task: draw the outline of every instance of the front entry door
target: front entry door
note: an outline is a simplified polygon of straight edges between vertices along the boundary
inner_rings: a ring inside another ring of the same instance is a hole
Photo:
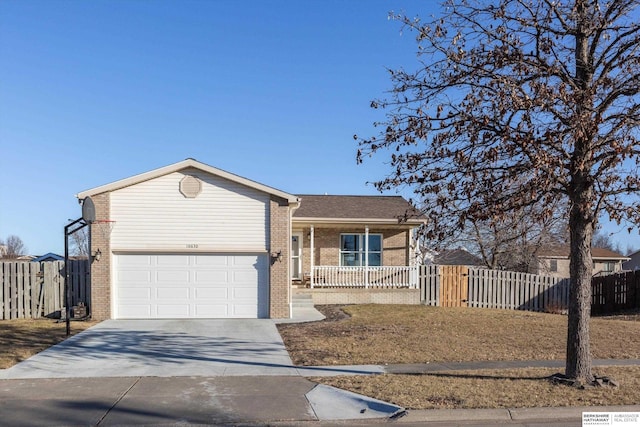
[[[292,279],[297,280],[302,280],[302,233],[292,233],[291,252],[291,269]]]

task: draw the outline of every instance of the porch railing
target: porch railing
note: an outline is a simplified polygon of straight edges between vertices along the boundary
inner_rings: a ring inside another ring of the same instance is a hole
[[[310,287],[340,288],[418,288],[418,268],[414,266],[387,266],[353,267],[325,266],[313,266],[313,273],[310,277]]]

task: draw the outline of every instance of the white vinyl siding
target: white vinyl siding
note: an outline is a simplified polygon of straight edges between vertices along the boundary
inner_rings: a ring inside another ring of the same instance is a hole
[[[115,318],[153,319],[158,318],[249,318],[268,317],[268,255],[232,254],[119,254],[114,256],[115,284]]]
[[[171,251],[260,252],[266,251],[268,246],[269,214],[269,195],[249,187],[193,169],[173,173],[111,192],[111,219],[116,221],[111,236],[111,249],[115,251],[132,250],[138,251],[151,250]],[[202,191],[194,198],[187,198],[179,190],[180,181],[187,175],[197,176],[202,182]]]

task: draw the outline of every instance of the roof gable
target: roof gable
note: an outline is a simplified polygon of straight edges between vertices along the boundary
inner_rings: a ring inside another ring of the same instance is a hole
[[[77,198],[84,199],[85,197],[113,191],[130,186],[189,168],[194,168],[213,175],[238,183],[265,193],[285,199],[290,203],[297,203],[298,200],[296,196],[251,180],[208,165],[191,158],[179,162],[147,172],[90,189],[81,192],[76,195]]]
[[[313,220],[334,222],[347,221],[362,221],[366,220],[374,222],[403,223],[414,225],[418,225],[424,222],[424,216],[401,196],[364,196],[342,195],[299,195],[300,201],[300,206],[293,214],[294,221],[309,221]]]
[[[484,266],[482,259],[477,256],[472,254],[462,247],[457,249],[441,251],[434,256],[433,263],[443,265],[451,265],[474,266]]]

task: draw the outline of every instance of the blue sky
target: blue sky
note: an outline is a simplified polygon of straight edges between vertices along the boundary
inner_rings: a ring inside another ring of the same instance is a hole
[[[415,44],[412,34],[401,34],[399,23],[387,20],[391,9],[424,16],[435,12],[435,2],[408,0],[394,2],[369,0],[333,1],[206,1],[120,0],[64,1],[0,0],[0,238],[18,234],[32,254],[63,251],[63,226],[81,215],[75,193],[192,157],[202,162],[292,193],[377,194],[367,182],[382,178],[389,171],[382,156],[356,166],[354,134],[374,135],[373,122],[383,117],[368,105],[392,86],[385,69],[415,65]],[[636,230],[632,237],[622,231],[612,237],[623,245],[640,248],[640,238]],[[608,232],[620,231],[614,227],[607,227]]]

